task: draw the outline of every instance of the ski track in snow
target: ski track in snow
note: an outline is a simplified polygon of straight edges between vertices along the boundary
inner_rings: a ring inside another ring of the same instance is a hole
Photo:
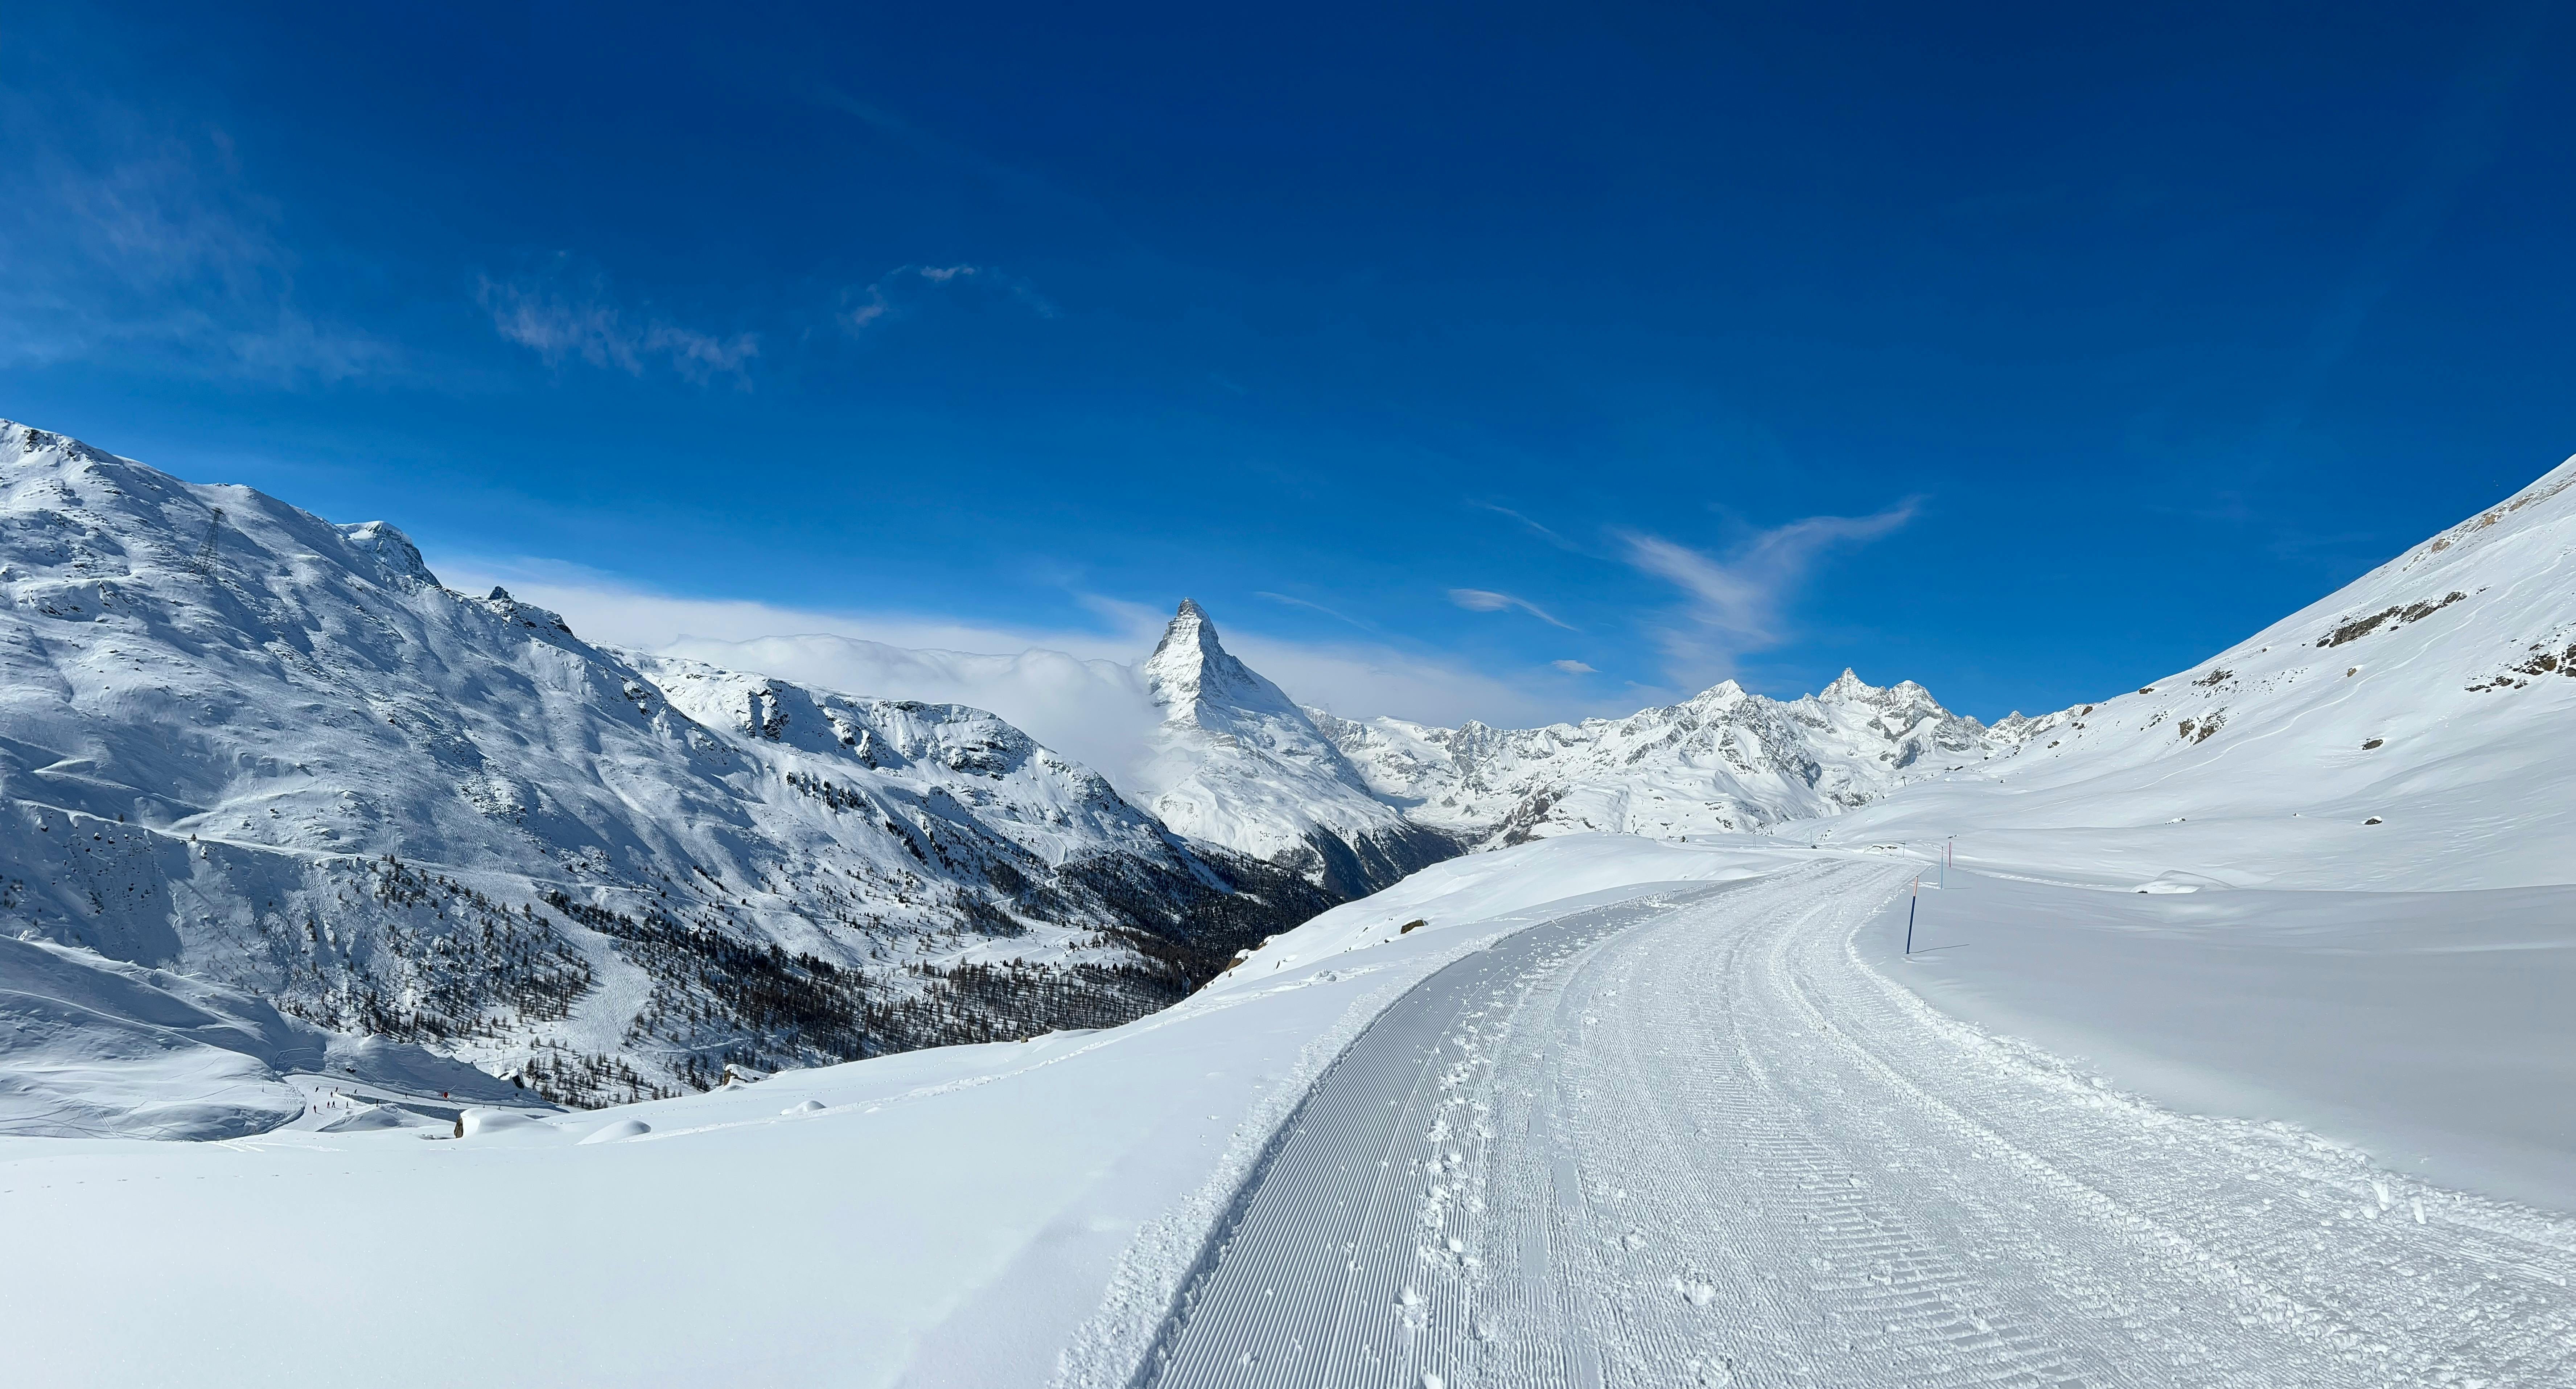
[[[2562,1385],[2576,1382],[2576,1220],[2430,1187],[2371,1167],[2360,1155],[2285,1126],[2180,1116],[2105,1089],[2056,1061],[1941,1016],[1860,961],[1850,938],[1904,883],[1902,870],[1828,863],[1686,896],[1579,912],[1467,955],[1397,1000],[1320,1080],[1212,1243],[1135,1382],[1139,1389],[1270,1386],[1671,1385]]]

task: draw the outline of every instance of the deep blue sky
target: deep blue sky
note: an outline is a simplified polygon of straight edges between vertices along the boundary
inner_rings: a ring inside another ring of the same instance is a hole
[[[2576,448],[2576,19],[2548,6],[1502,6],[693,7],[650,19],[613,6],[11,6],[0,27],[0,411],[203,480],[246,481],[337,519],[389,518],[462,571],[560,561],[579,582],[820,612],[1124,641],[1121,614],[1195,594],[1230,629],[1459,676],[1457,702],[1388,695],[1418,717],[1612,711],[1733,673],[1765,693],[1809,690],[1848,663],[1985,717],[2090,699],[2181,668],[2528,481]]]

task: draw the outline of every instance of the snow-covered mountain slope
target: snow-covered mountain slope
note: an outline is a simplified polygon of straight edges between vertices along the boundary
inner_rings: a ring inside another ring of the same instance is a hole
[[[378,523],[339,527],[243,487],[193,486],[58,435],[0,424],[0,927],[247,990],[325,1026],[428,1043],[578,1100],[703,1083],[727,1061],[808,1064],[919,1044],[1113,1022],[1170,1001],[1244,944],[1327,905],[1312,889],[1274,870],[1180,843],[1089,772],[975,709],[857,700],[681,663],[635,662],[585,643],[554,615],[495,592],[477,599],[443,589],[399,531]]]
[[[0,938],[0,1134],[22,1137],[228,1138],[273,1128],[306,1112],[306,1096],[289,1077],[312,1076],[417,1095],[452,1095],[460,1103],[525,1104],[528,1098],[506,1081],[412,1045],[337,1034],[293,1018],[248,992],[47,942]]]
[[[1155,650],[1139,668],[1153,701],[1164,712],[1153,758],[1140,775],[1148,804],[1174,831],[1293,868],[1341,896],[1356,896],[1390,885],[1412,871],[1455,853],[1460,845],[1443,830],[1413,823],[1372,789],[1306,710],[1223,648],[1213,623],[1195,602],[1184,598]]]
[[[2576,799],[2552,792],[2576,782],[2576,458],[2501,503],[2417,545],[2343,589],[2196,665],[2132,691],[2031,722],[2018,754],[1919,785],[1819,831],[1835,839],[1931,840],[1957,833],[1963,860],[2091,865],[2103,881],[2149,882],[2170,869],[2240,886],[2503,887],[2566,882],[2576,855]]]
[[[1469,839],[1504,845],[1556,834],[1601,831],[1663,837],[1756,830],[1787,821],[1835,814],[1876,799],[1910,781],[2010,752],[2031,723],[2017,715],[1991,729],[1946,710],[1915,682],[1873,688],[1847,670],[1821,693],[1786,702],[1748,693],[1730,680],[1682,703],[1628,716],[1526,730],[1499,730],[1475,723],[1448,730],[1387,718],[1355,721],[1309,712],[1375,792],[1402,806],[1414,821]]]
[[[1040,868],[1056,868],[1106,853],[1126,855],[1170,873],[1187,874],[1190,865],[1163,826],[1122,799],[1108,782],[1088,768],[1059,756],[991,713],[963,706],[872,699],[829,692],[677,658],[630,654],[625,658],[659,688],[674,706],[703,725],[733,733],[803,794],[830,802],[835,788],[819,779],[807,791],[804,776],[872,772],[843,791],[840,812],[870,815],[886,833],[902,837],[901,816],[945,821],[921,828],[919,842],[949,852],[961,858],[969,841],[983,841],[984,851]]]
[[[686,657],[731,670],[760,672],[813,687],[937,704],[960,704],[989,710],[1052,749],[1104,775],[1126,795],[1135,793],[1133,772],[1148,759],[1161,712],[1147,696],[1133,664],[1032,647],[1007,656],[904,647],[839,634],[801,634],[728,640],[684,635],[652,648],[657,654]]]

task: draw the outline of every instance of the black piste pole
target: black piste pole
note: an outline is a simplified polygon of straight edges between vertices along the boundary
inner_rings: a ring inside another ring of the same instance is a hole
[[[1915,881],[1913,892],[1909,899],[1909,911],[1907,932],[1904,953],[1909,957],[1911,952],[1911,942],[1914,926],[1916,907],[1919,902],[1919,874]]]

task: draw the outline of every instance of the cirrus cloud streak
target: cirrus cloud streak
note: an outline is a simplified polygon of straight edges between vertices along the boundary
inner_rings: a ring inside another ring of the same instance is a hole
[[[1451,588],[1446,594],[1458,607],[1477,612],[1496,612],[1516,609],[1563,630],[1571,631],[1578,630],[1529,601],[1507,593],[1470,588]]]
[[[1760,532],[1721,555],[1709,554],[1645,532],[1614,531],[1630,566],[1675,585],[1685,596],[1684,606],[1653,631],[1672,677],[1694,688],[1728,676],[1742,653],[1778,645],[1786,638],[1786,604],[1823,555],[1834,547],[1865,544],[1908,525],[1920,508],[1920,499],[1911,499],[1867,517],[1815,516]]]

